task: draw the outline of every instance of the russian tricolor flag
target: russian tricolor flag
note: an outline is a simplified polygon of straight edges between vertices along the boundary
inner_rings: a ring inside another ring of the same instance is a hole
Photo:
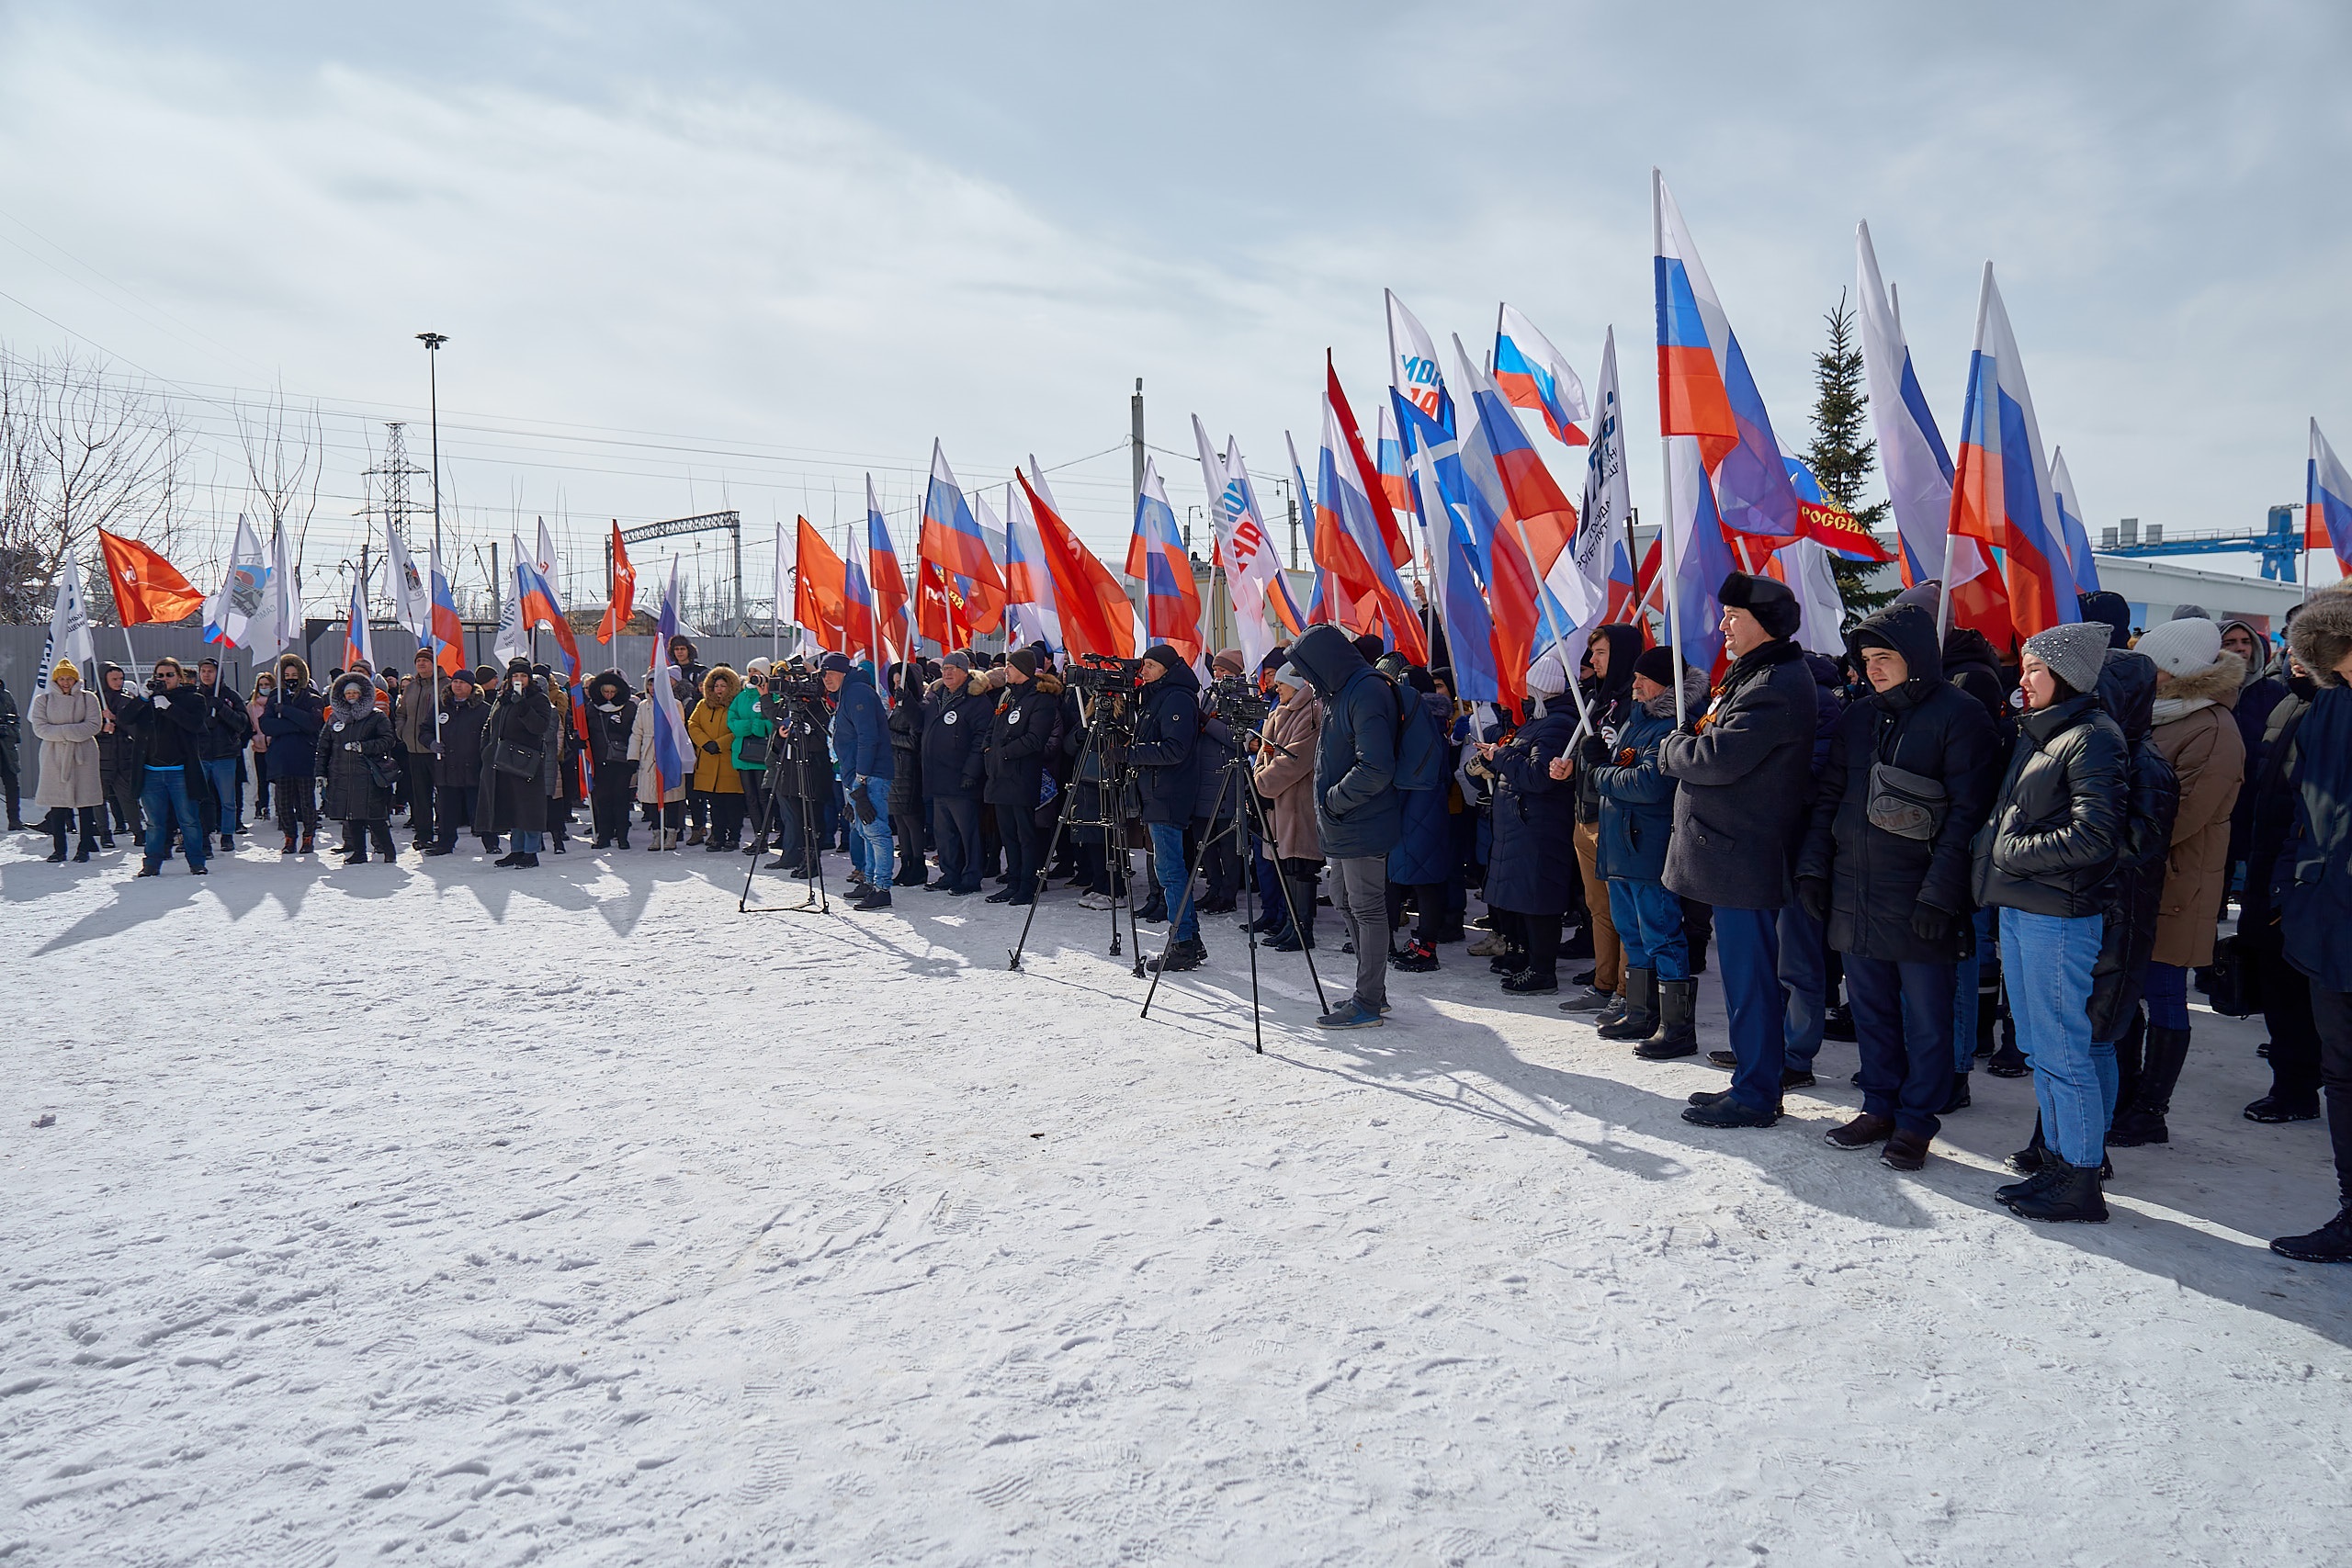
[[[1949,530],[2003,553],[2011,635],[2018,641],[2080,617],[2059,513],[2017,344],[1988,261],[1984,267]]]
[[[1198,663],[1205,649],[1201,626],[1201,604],[1189,556],[1154,462],[1148,457],[1125,564],[1126,574],[1143,584],[1145,590],[1146,632],[1152,642],[1166,642],[1182,653],[1190,663]]]
[[[1387,640],[1415,663],[1427,663],[1427,642],[1420,623],[1405,592],[1386,545],[1396,533],[1393,517],[1329,355],[1314,536],[1316,559],[1332,573],[1338,593],[1353,600],[1355,623],[1367,631],[1375,620],[1384,626]],[[1343,608],[1340,619],[1346,626],[1351,618]]]
[[[1696,435],[1724,526],[1765,539],[1784,541],[1803,535],[1798,503],[1781,460],[1780,447],[1745,356],[1661,174],[1654,169],[1654,231],[1662,433]]]
[[[1523,314],[1506,303],[1500,307],[1494,356],[1494,379],[1513,407],[1541,411],[1552,434],[1566,445],[1586,445],[1589,439],[1577,423],[1589,416],[1583,384],[1565,357]]]
[[[908,619],[908,600],[905,577],[876,498],[871,474],[865,476],[867,498],[867,543],[869,599],[876,633],[877,668],[910,656],[911,646]]]
[[[566,684],[576,684],[582,666],[574,633],[566,618],[557,592],[535,561],[517,556],[514,571],[520,624],[526,633],[545,625],[553,633],[564,662]]]
[[[924,504],[919,543],[919,554],[937,563],[945,576],[968,581],[967,596],[974,609],[974,630],[984,633],[997,629],[1007,596],[1004,581],[973,513],[945,459],[941,444],[936,439]]]
[[[427,641],[435,651],[436,667],[446,675],[455,675],[466,667],[463,627],[454,603],[453,592],[435,544],[429,554],[431,612]]]
[[[1870,395],[1869,404],[1883,474],[1901,547],[1900,570],[1905,588],[1943,578],[1954,468],[1915,371],[1891,290],[1882,277],[1867,223],[1858,225],[1858,317]]]
[[[665,670],[670,648],[680,630],[678,560],[673,555],[670,576],[660,606],[649,674],[649,694],[654,709],[651,763],[656,776],[656,798],[667,799],[671,792],[681,787],[686,777],[691,752],[683,708]]]
[[[2352,577],[2352,479],[2322,434],[2314,419],[2311,421],[2305,519],[2305,548],[2333,548],[2342,575]]]

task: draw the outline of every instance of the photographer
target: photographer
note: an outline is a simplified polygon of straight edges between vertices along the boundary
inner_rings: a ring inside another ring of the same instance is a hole
[[[1039,670],[1034,650],[1022,649],[1012,651],[990,683],[1001,693],[993,711],[987,741],[984,798],[995,810],[1007,863],[1005,886],[988,896],[988,902],[1023,906],[1034,901],[1042,843],[1035,817],[1063,685],[1057,676]]]
[[[208,788],[200,752],[206,705],[200,694],[185,682],[181,665],[169,656],[156,661],[145,699],[126,708],[117,723],[129,719],[142,737],[146,773],[141,805],[148,828],[140,877],[158,876],[175,824],[191,874],[207,874],[208,846],[200,803]]]
[[[938,855],[938,877],[928,885],[929,889],[964,897],[980,891],[980,792],[985,774],[985,746],[995,701],[985,682],[973,681],[970,656],[958,650],[942,658],[938,682],[924,698],[919,752],[920,781],[930,810]]]
[[[825,691],[837,701],[831,727],[833,749],[854,824],[852,881],[863,880],[865,886],[850,907],[858,910],[890,908],[893,843],[888,814],[888,790],[894,769],[886,709],[871,683],[870,666],[865,678],[854,678],[852,661],[844,655],[831,652],[820,663]]]
[[[1325,708],[1317,761],[1315,789],[1318,837],[1333,872],[1333,898],[1355,942],[1356,975],[1353,993],[1317,1021],[1327,1028],[1378,1027],[1385,1020],[1387,946],[1386,857],[1400,838],[1402,806],[1395,786],[1397,705],[1392,689],[1338,626],[1320,623],[1308,628],[1292,648],[1291,663],[1311,682]]]
[[[1198,935],[1198,914],[1192,902],[1184,831],[1194,818],[1200,790],[1199,741],[1202,728],[1198,679],[1174,647],[1155,643],[1142,657],[1139,674],[1144,683],[1128,757],[1136,774],[1140,818],[1150,838],[1154,873],[1163,893],[1171,924],[1171,940],[1159,963],[1173,972],[1193,969],[1207,956]]]
[[[891,886],[919,887],[925,886],[922,752],[925,694],[921,660],[910,659],[895,666],[888,724],[894,770],[888,793],[890,821],[899,863]]]
[[[1204,703],[1204,719],[1197,747],[1198,791],[1192,841],[1199,847],[1204,888],[1198,912],[1214,915],[1231,912],[1237,908],[1241,859],[1236,819],[1242,814],[1239,790],[1227,784],[1227,765],[1234,753],[1234,717],[1225,693],[1239,702],[1246,728],[1255,728],[1261,714],[1258,693],[1246,682],[1242,659],[1237,650],[1216,654],[1211,664],[1213,685]]]

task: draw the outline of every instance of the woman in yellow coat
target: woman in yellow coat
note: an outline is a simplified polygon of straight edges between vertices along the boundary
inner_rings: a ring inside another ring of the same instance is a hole
[[[733,735],[728,722],[729,708],[741,687],[740,678],[727,665],[713,667],[703,682],[702,699],[687,716],[687,733],[694,749],[695,768],[692,790],[706,801],[711,825],[703,847],[709,852],[739,850],[746,807],[743,784],[732,761]]]

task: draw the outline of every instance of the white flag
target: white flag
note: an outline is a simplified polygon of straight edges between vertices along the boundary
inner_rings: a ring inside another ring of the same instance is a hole
[[[1598,586],[1604,604],[1607,598],[1606,581],[1622,563],[1623,580],[1633,581],[1634,563],[1630,558],[1631,502],[1612,326],[1607,334],[1597,389],[1597,412],[1588,414],[1595,423],[1588,454],[1577,532],[1573,547],[1578,571]]]
[[[1229,435],[1222,458],[1213,448],[1196,414],[1192,421],[1212,515],[1224,564],[1228,599],[1248,671],[1254,673],[1280,638],[1273,622],[1272,604],[1280,579],[1280,564],[1268,536],[1264,515],[1236,440]]]
[[[257,650],[266,642],[271,656],[300,640],[305,626],[299,564],[289,554],[287,532],[282,523],[273,532],[269,609],[272,619],[267,638],[256,637],[252,646]]]
[[[268,609],[270,560],[245,514],[239,514],[230,561],[221,583],[205,602],[203,622],[205,641],[224,643],[232,649],[250,646],[252,624]]]
[[[59,660],[70,660],[82,666],[96,662],[94,636],[81,586],[79,565],[69,553],[60,563],[55,599],[48,636],[40,662],[36,690],[47,690],[51,670]]]
[[[551,586],[559,585],[560,565],[550,531],[542,517],[537,520],[537,551],[532,562]]]
[[[492,645],[492,655],[502,662],[515,657],[528,658],[531,652],[530,639],[523,626],[520,584],[518,579],[520,566],[526,559],[519,536],[510,535],[514,566],[509,570],[507,581],[501,585],[501,610],[499,626]]]
[[[387,519],[389,587],[393,603],[395,621],[423,641],[431,625],[432,599],[430,583],[421,575],[396,527]]]

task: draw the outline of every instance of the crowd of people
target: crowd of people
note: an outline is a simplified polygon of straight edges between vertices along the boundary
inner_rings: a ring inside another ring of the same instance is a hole
[[[2254,625],[2184,611],[2141,632],[2116,594],[2085,594],[2081,619],[2027,638],[2011,666],[1975,631],[1939,631],[1936,585],[1908,591],[1851,628],[1840,660],[1802,650],[1797,601],[1777,580],[1734,573],[1720,587],[1726,665],[1713,680],[1628,625],[1596,627],[1573,671],[1555,648],[1531,670],[1523,712],[1459,702],[1449,672],[1317,625],[1250,671],[1233,651],[1195,665],[1166,643],[1111,676],[1074,682],[1044,645],[875,667],[842,657],[707,668],[680,637],[663,673],[684,717],[686,760],[658,768],[655,704],[614,670],[587,681],[580,715],[562,682],[525,660],[441,678],[424,654],[406,679],[356,667],[315,687],[303,660],[287,655],[243,696],[167,659],[141,683],[107,663],[94,692],[63,662],[29,706],[52,862],[85,861],[120,832],[142,840],[140,876],[158,875],[176,847],[195,874],[245,830],[246,787],[292,857],[311,854],[322,820],[341,823],[345,862],[393,861],[396,816],[424,856],[454,855],[465,840],[518,871],[566,850],[584,805],[594,850],[737,852],[812,878],[826,850],[846,851],[856,911],[890,909],[896,889],[1025,907],[1054,886],[1170,929],[1153,967],[1189,971],[1208,958],[1202,921],[1257,892],[1252,940],[1292,952],[1340,936],[1354,978],[1324,1028],[1380,1027],[1391,974],[1435,971],[1458,943],[1513,998],[1548,997],[1648,1062],[1698,1055],[1697,987],[1712,955],[1727,1015],[1726,1088],[1693,1095],[1683,1118],[1706,1130],[1772,1127],[1828,1037],[1857,1042],[1863,1108],[1826,1139],[1916,1171],[1977,1070],[2033,1079],[2039,1116],[1996,1198],[2027,1220],[2103,1222],[2110,1149],[2159,1144],[2192,1038],[2191,989],[2266,1018],[2272,1089],[2243,1111],[2258,1124],[2327,1119],[2341,1192],[2334,1220],[2273,1246],[2296,1259],[2352,1261],[2352,588],[2319,592],[2289,618],[2280,648]]]

